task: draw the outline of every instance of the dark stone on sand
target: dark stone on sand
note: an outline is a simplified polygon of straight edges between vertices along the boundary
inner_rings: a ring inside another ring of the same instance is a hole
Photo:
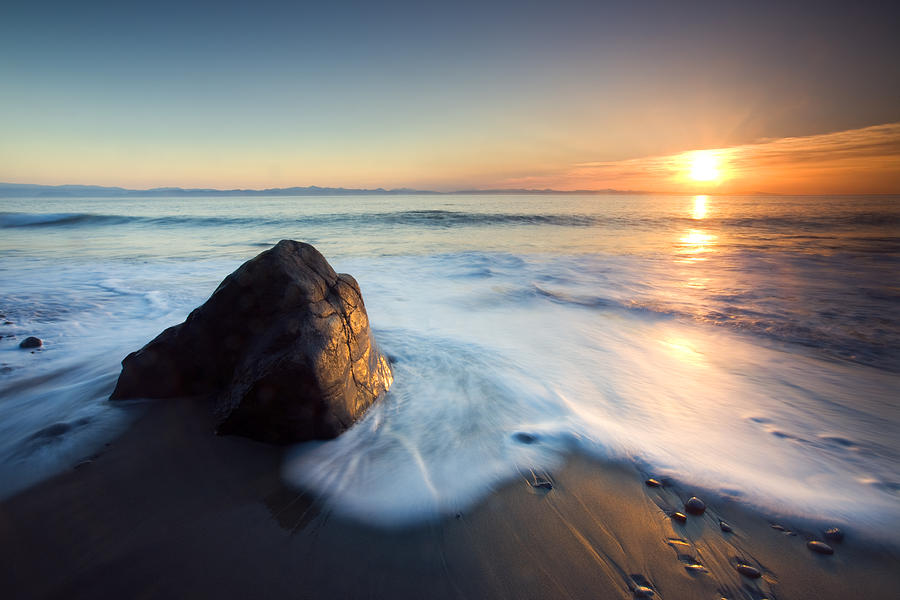
[[[30,440],[36,440],[58,438],[67,433],[72,429],[72,424],[64,422],[58,422],[43,428],[32,434],[27,438]]]
[[[654,596],[655,592],[651,588],[643,586],[639,586],[634,589],[634,596],[637,598],[649,598]]]
[[[536,442],[538,438],[535,435],[524,432],[518,432],[513,435],[514,440],[521,443],[526,444],[532,444]]]
[[[671,519],[678,522],[682,524],[686,523],[687,519],[686,515],[680,512],[675,512],[670,515]]]
[[[11,321],[8,320],[3,322],[4,325],[10,325],[15,324]]]
[[[807,543],[807,547],[812,551],[820,554],[829,555],[833,554],[834,552],[833,548],[823,542],[814,540]]]
[[[735,569],[742,575],[749,578],[754,579],[760,578],[762,574],[758,569],[750,565],[740,563],[735,565]]]
[[[543,479],[539,479],[533,482],[532,481],[532,486],[539,489],[551,490],[554,487],[550,481]]]
[[[25,349],[38,348],[43,345],[43,341],[39,338],[33,336],[29,336],[24,340],[20,343],[19,347]]]
[[[685,504],[685,509],[689,514],[696,515],[701,515],[705,512],[706,508],[705,503],[697,497],[691,497]]]
[[[658,480],[653,478],[650,478],[645,481],[645,484],[649,487],[661,487],[662,483]]]
[[[770,524],[770,527],[778,531],[786,531],[785,527],[779,524]]]
[[[694,564],[685,564],[684,569],[689,572],[693,574],[706,572],[706,568],[700,564],[692,563]]]
[[[840,529],[836,527],[833,527],[828,529],[824,532],[824,536],[827,540],[835,542],[842,542],[844,538],[844,532]]]
[[[723,532],[727,532],[729,533],[733,532],[733,528],[727,523],[723,521],[720,520],[719,523],[720,528]]]
[[[27,439],[34,442],[52,441],[60,438],[70,432],[76,429],[81,428],[93,421],[90,417],[84,417],[68,422],[57,422],[43,428],[29,435]]]
[[[141,349],[127,356],[111,399],[166,398],[206,395],[214,397],[219,433],[241,435],[272,443],[334,438],[349,427],[392,385],[392,375],[387,361],[374,344],[359,286],[351,275],[336,273],[314,246],[285,239],[249,261],[225,278],[208,300],[192,312],[183,323],[167,329]]]

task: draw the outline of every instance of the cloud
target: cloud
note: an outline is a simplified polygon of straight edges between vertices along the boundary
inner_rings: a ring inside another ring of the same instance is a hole
[[[705,192],[734,193],[761,191],[782,193],[900,193],[900,123],[890,123],[858,129],[811,136],[761,140],[754,143],[731,147],[688,151],[676,154],[616,161],[598,161],[577,163],[562,172],[504,181],[504,185],[523,185],[572,189],[602,189],[607,188],[696,193]],[[689,177],[692,163],[699,153],[714,157],[722,177],[714,182],[697,182]]]

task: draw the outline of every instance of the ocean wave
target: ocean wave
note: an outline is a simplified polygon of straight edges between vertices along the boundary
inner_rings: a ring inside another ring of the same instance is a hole
[[[157,217],[79,213],[22,213],[8,212],[0,213],[0,228],[48,227],[57,226],[97,226],[135,224],[144,224],[162,226],[191,226],[196,227],[235,226],[271,226],[304,224],[317,225],[353,224],[358,225],[376,224],[382,226],[416,226],[442,228],[468,226],[529,225],[549,225],[567,227],[590,227],[600,222],[597,218],[586,215],[554,214],[517,214],[460,212],[440,210],[415,210],[411,211],[376,213],[338,213],[279,218],[191,216],[161,216]]]
[[[817,232],[865,227],[886,228],[900,226],[900,214],[892,212],[866,213],[845,215],[746,217],[707,218],[701,221],[688,217],[607,215],[603,216],[575,213],[517,213],[457,211],[436,209],[383,212],[359,212],[302,214],[302,207],[298,207],[298,215],[280,217],[177,215],[149,216],[112,214],[0,212],[0,228],[11,228],[137,225],[202,227],[231,226],[289,226],[293,225],[326,226],[385,227],[402,226],[438,228],[517,226],[547,226],[581,228],[601,226],[648,228],[646,227],[695,227],[702,223],[703,227],[791,231],[794,237],[818,237]],[[889,235],[889,241],[896,242],[897,238]]]
[[[134,224],[169,225],[204,226],[243,225],[253,225],[260,224],[262,220],[249,217],[243,218],[204,217],[200,216],[174,216],[156,217],[79,213],[25,213],[5,212],[0,214],[0,228],[30,228],[121,225]]]
[[[113,215],[99,215],[79,213],[28,213],[2,212],[0,216],[0,228],[38,227],[67,226],[98,224],[114,225],[126,223],[132,221],[133,217]]]

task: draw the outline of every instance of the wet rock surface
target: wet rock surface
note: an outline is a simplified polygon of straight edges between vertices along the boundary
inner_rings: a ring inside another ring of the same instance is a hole
[[[43,346],[43,341],[39,338],[33,336],[29,336],[20,343],[18,347],[25,349],[30,349],[39,348]]]
[[[696,497],[691,497],[685,504],[685,509],[687,513],[694,515],[701,515],[706,511],[706,506],[703,501]]]
[[[687,519],[686,515],[680,512],[675,512],[670,515],[671,519],[677,522],[682,524],[686,523]]]
[[[553,483],[550,474],[546,472],[532,469],[530,472],[530,476],[528,479],[529,484],[535,489],[540,490],[548,491],[553,489]]]
[[[225,279],[205,303],[193,311],[183,323],[167,329],[141,349],[127,356],[111,399],[150,398],[214,395],[219,433],[242,435],[267,442],[282,443],[335,437],[353,424],[392,384],[392,374],[386,358],[375,348],[359,286],[350,275],[336,273],[314,246],[285,239],[244,264]]]
[[[685,570],[692,574],[705,573],[707,569],[703,565],[695,563],[691,563],[684,566]]]
[[[825,539],[834,542],[842,542],[844,538],[844,532],[840,529],[836,527],[833,527],[826,530],[824,534]]]
[[[735,569],[742,575],[748,578],[753,579],[757,579],[761,577],[761,572],[756,568],[750,565],[742,563],[738,563],[740,564],[735,565]]]
[[[650,598],[654,596],[655,592],[649,580],[643,575],[639,573],[631,575],[632,591],[635,598]]]
[[[824,542],[814,540],[808,542],[807,545],[808,549],[814,552],[825,555],[830,555],[834,553],[833,548]]]
[[[658,480],[653,478],[650,478],[645,481],[645,485],[649,487],[661,487],[662,483]]]

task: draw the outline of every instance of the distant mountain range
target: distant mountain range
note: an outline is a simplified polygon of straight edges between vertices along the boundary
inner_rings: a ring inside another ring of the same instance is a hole
[[[482,190],[474,189],[443,192],[403,188],[393,189],[378,188],[374,189],[337,188],[316,186],[260,189],[236,189],[222,190],[206,188],[182,188],[174,187],[154,188],[142,190],[113,187],[86,185],[63,185],[53,186],[32,184],[0,183],[0,197],[111,197],[126,196],[139,197],[216,196],[328,196],[351,195],[392,195],[497,194],[634,194],[643,192],[612,190],[614,189],[562,191],[549,189],[492,189]]]

